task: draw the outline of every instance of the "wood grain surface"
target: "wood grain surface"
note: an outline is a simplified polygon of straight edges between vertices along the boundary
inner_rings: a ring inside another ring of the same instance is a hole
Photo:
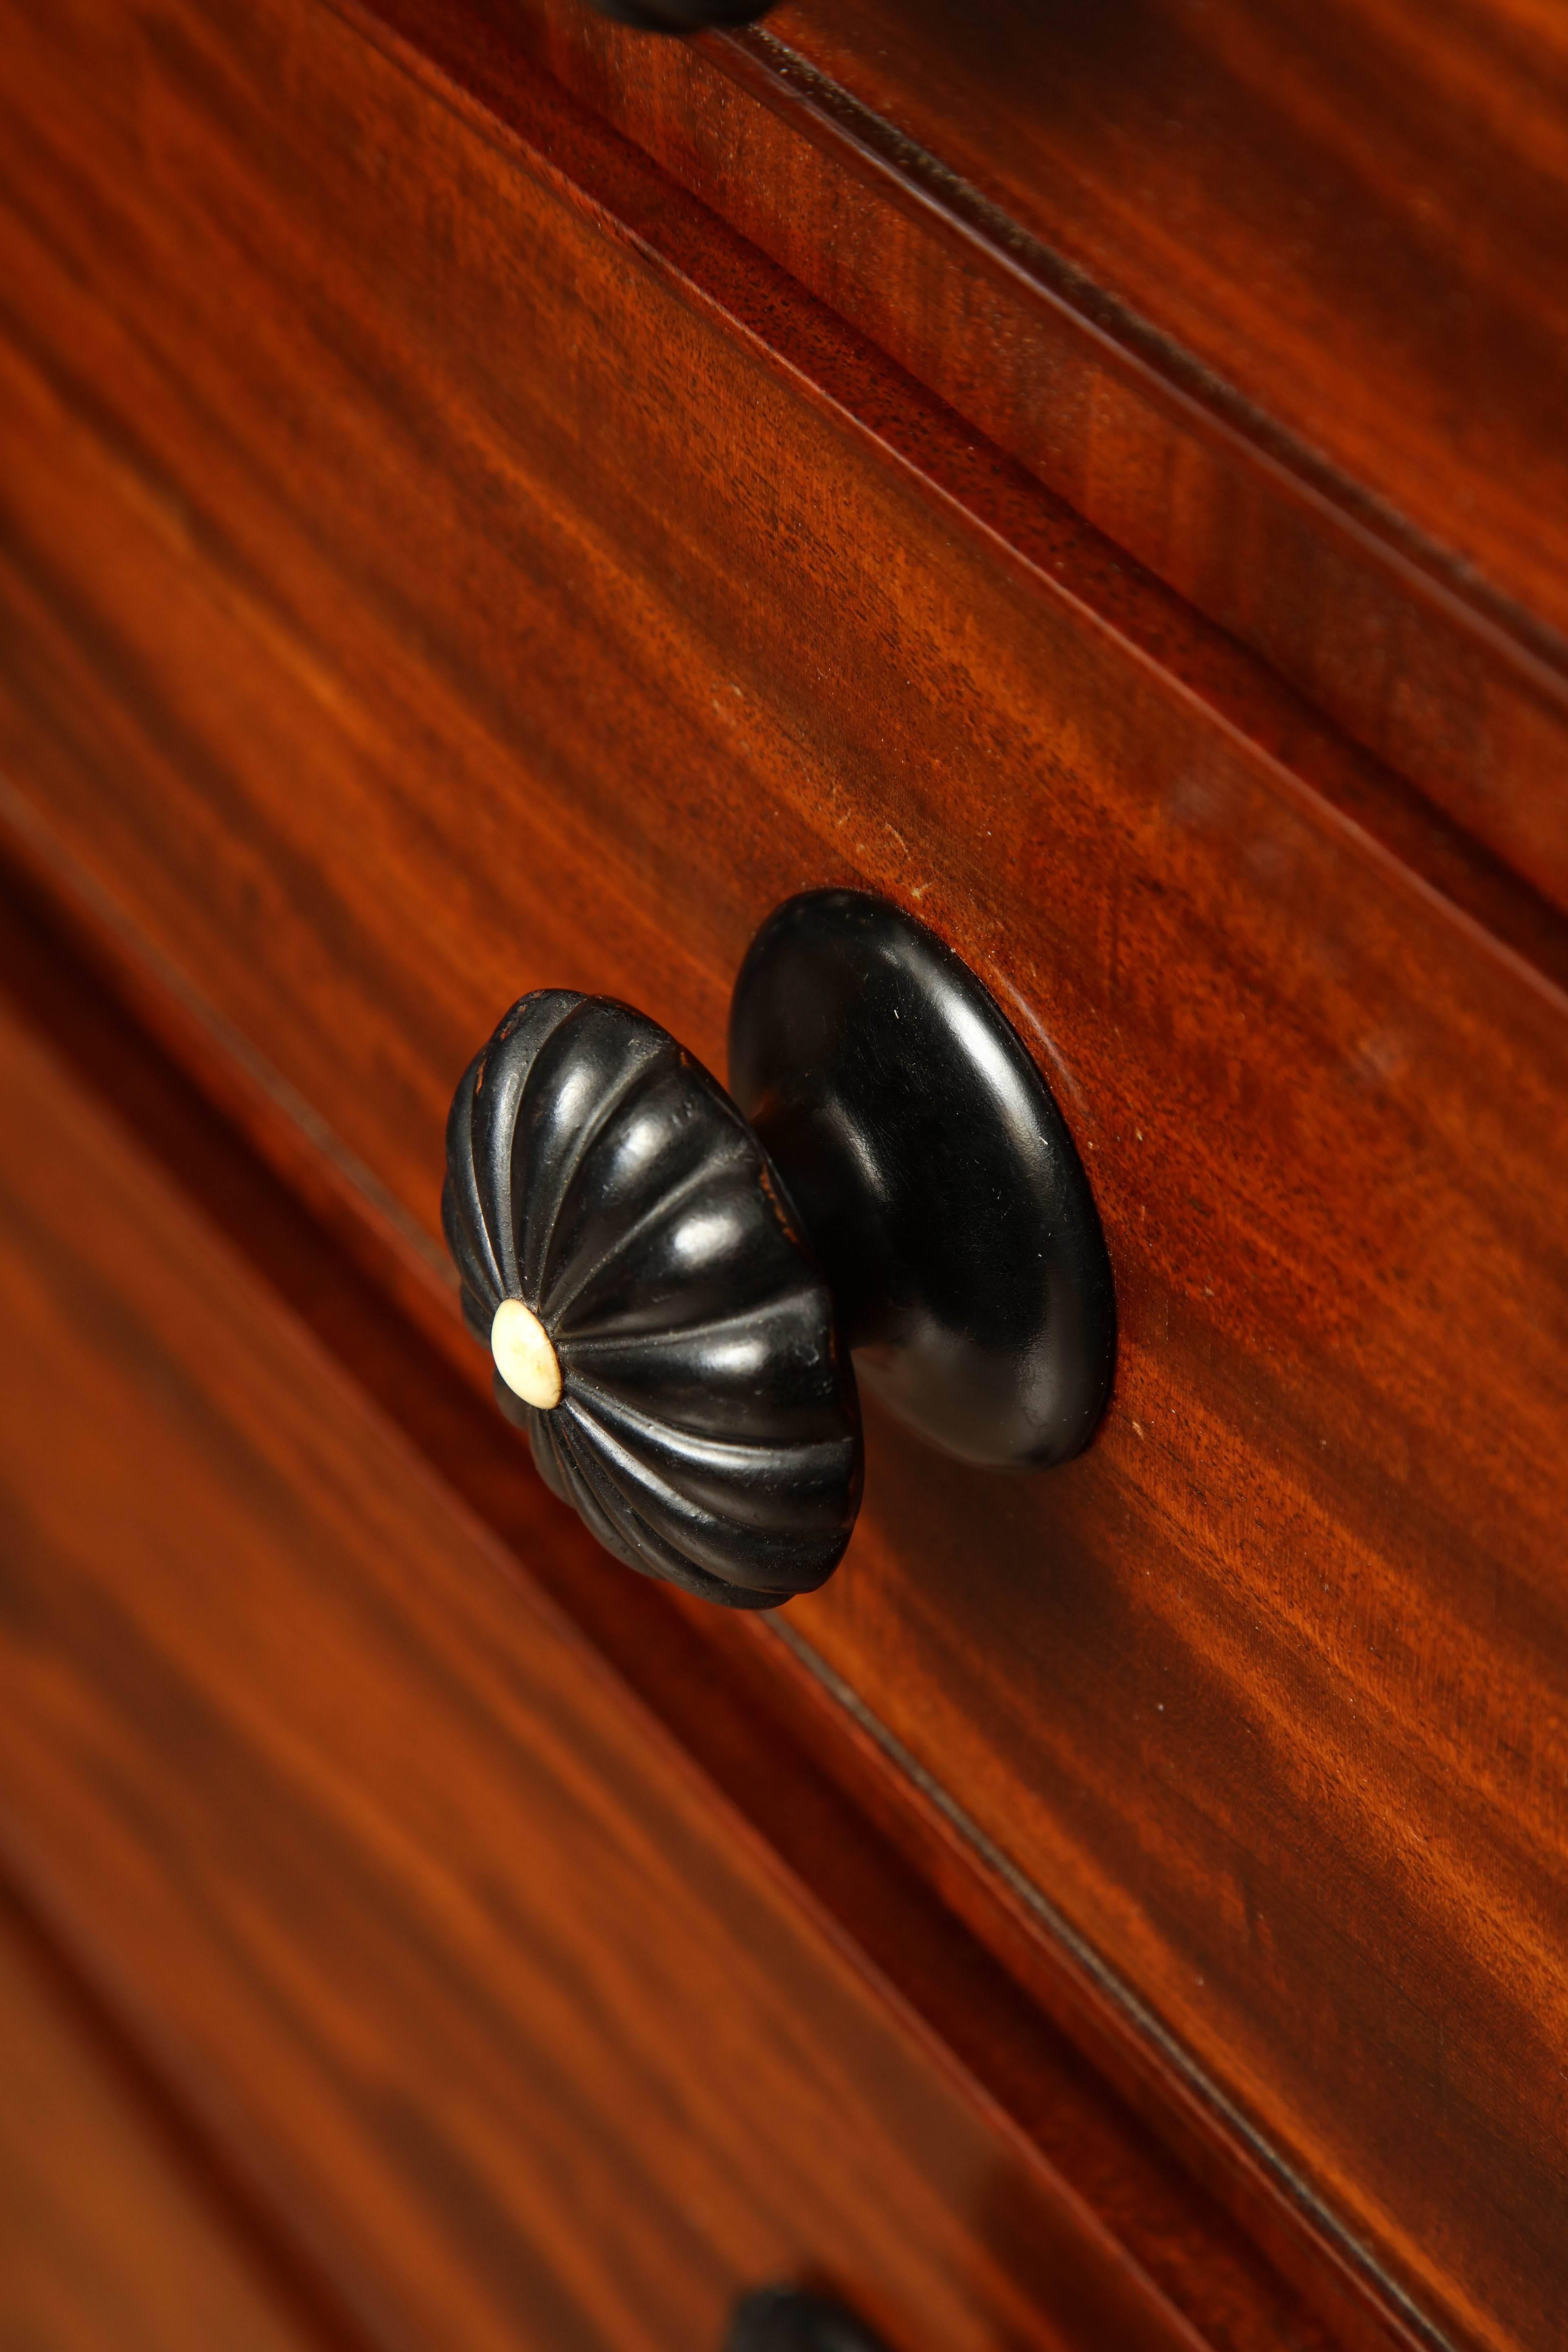
[[[1203,8],[1156,0],[1032,7],[1006,0],[784,5],[755,32],[669,44],[608,24],[583,0],[379,0],[384,13],[479,80],[519,38],[676,175],[1159,575],[1266,658],[1547,893],[1568,905],[1568,664],[1563,639],[1561,499],[1541,494],[1562,473],[1565,354],[1560,226],[1568,147],[1568,83],[1557,13],[1478,4],[1444,12],[1358,0],[1303,16],[1242,0]]]
[[[209,14],[190,0],[146,13],[78,0],[61,12],[7,11],[20,113],[5,224],[6,429],[4,738],[13,825],[68,856],[416,1229],[433,1231],[444,1100],[473,1043],[520,989],[545,982],[625,993],[717,1063],[728,983],[755,922],[790,888],[851,880],[913,904],[971,959],[1047,1059],[1098,1186],[1122,1299],[1119,1394],[1095,1454],[1049,1480],[993,1483],[874,1433],[864,1530],[835,1583],[788,1624],[1028,1912],[1073,1947],[1279,2186],[1439,2330],[1492,2345],[1551,2342],[1563,2284],[1564,1511],[1568,1426],[1563,996],[1346,819],[1343,756],[1067,518],[521,68],[504,121],[335,15],[268,0]]]
[[[1369,491],[1484,583],[1562,636],[1568,622],[1567,460],[1558,428],[1568,390],[1560,224],[1568,189],[1568,27],[1555,12],[1507,0],[1462,0],[1438,16],[1417,0],[1332,0],[1299,23],[1259,0],[1224,0],[1197,11],[1176,0],[1108,0],[1042,9],[1009,0],[955,6],[954,0],[792,0],[773,28],[958,173],[1139,319],[1187,351],[1255,408]]]
[[[930,1820],[899,1776],[781,1641],[757,1638],[773,1620],[684,1606],[668,1588],[625,1575],[564,1507],[520,1474],[516,1435],[496,1412],[481,1360],[410,1264],[375,1234],[363,1195],[322,1184],[331,1165],[282,1118],[261,1118],[270,1166],[213,1097],[238,1092],[236,1061],[184,1024],[178,1043],[195,1076],[158,1045],[124,1001],[127,988],[176,1026],[144,973],[0,871],[0,992],[68,1071],[343,1368],[531,1580],[550,1595],[836,1921],[1216,2352],[1388,2352],[1391,2337],[1347,2278],[1305,2239],[1289,2239],[1283,2270],[1262,2249],[1281,2236],[1279,2213],[1254,2200],[1242,2228],[1230,2214],[1244,2184],[1222,2164],[1218,2199],[1197,2178],[1226,2151],[1172,2128],[1169,2078],[1158,2068],[1134,2073],[1124,2095],[1084,2053],[1099,2039],[1110,2063],[1148,2055],[1112,2003],[1087,2017],[1070,1958],[1054,1939],[1019,1935],[993,1896],[977,1938],[953,1915],[991,1892],[964,1847],[931,1850]],[[308,2278],[299,2283],[317,2326],[331,2300]],[[198,2151],[209,2183],[216,2153]]]
[[[305,2352],[321,2340],[292,2314],[206,2195],[155,2114],[151,2114],[66,1985],[9,1909],[0,1906],[0,2344],[8,2352]]]
[[[717,2347],[731,2296],[778,2274],[828,2281],[903,2347],[1118,2343],[1178,2349],[1198,2341],[1002,2117],[830,1933],[714,1789],[701,1780],[261,1286],[23,1031],[0,1025],[0,1276],[7,1332],[0,1444],[4,1543],[0,1831],[8,1867],[210,2134],[223,2144],[374,2341],[388,2345]]]

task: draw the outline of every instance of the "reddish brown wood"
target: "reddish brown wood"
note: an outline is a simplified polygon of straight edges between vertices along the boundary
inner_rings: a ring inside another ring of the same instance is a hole
[[[519,1469],[517,1444],[493,1410],[481,1359],[468,1345],[447,1360],[455,1319],[447,1304],[429,1327],[437,1353],[386,1302],[388,1288],[419,1297],[378,1244],[362,1197],[356,1234],[346,1194],[324,1226],[300,1209],[299,1150],[255,1098],[239,1108],[288,1176],[281,1184],[122,1008],[120,985],[132,980],[208,1082],[235,1087],[235,1066],[162,1007],[132,965],[95,953],[11,877],[0,896],[0,992],[117,1118],[336,1357],[520,1564],[548,1591],[888,1978],[1218,2352],[1317,2352],[1327,2339],[1279,2274],[1085,2063],[1078,2044],[1091,2039],[1056,1943],[1025,1938],[964,1849],[934,1850],[930,1818],[780,1641],[758,1637],[756,1621],[709,1609],[684,1612],[663,1588],[626,1578]],[[1343,2347],[1389,2341],[1318,2267],[1309,2280],[1315,2302],[1333,2309]],[[982,1906],[978,1925],[1006,1958],[1007,1974],[943,1907],[949,1895],[960,1909]],[[1134,2097],[1168,2133],[1167,2083],[1133,2077]],[[1052,2029],[1036,2001],[1069,2016],[1075,2041]],[[1112,2014],[1113,2059],[1126,2060],[1125,2021]],[[900,1850],[875,1833],[866,1808],[884,1818]],[[1277,2239],[1277,2216],[1252,2211],[1248,2220]],[[552,1540],[536,1540],[542,1512]]]
[[[17,465],[6,483],[5,738],[15,824],[53,837],[415,1221],[432,1230],[442,1109],[454,1072],[510,994],[542,980],[626,992],[717,1060],[727,983],[755,920],[789,887],[852,878],[917,903],[984,972],[1047,1055],[1100,1185],[1124,1304],[1121,1390],[1096,1454],[1052,1481],[991,1485],[876,1440],[866,1534],[829,1592],[790,1621],[1015,1873],[1008,1900],[1082,1948],[1083,1970],[1250,2145],[1258,2170],[1449,2330],[1498,2345],[1549,2342],[1562,2284],[1554,2087],[1568,2036],[1562,1936],[1565,1277],[1562,1259],[1563,997],[1343,818],[1355,791],[1384,816],[1384,784],[1175,607],[521,69],[503,116],[303,6],[112,12],[79,0],[55,18],[7,17],[26,113],[4,248],[15,313],[2,397]]]
[[[785,5],[758,33],[673,45],[623,32],[575,0],[467,0],[451,9],[386,0],[386,12],[471,73],[519,37],[676,174],[1151,568],[1267,659],[1548,894],[1568,904],[1568,663],[1564,637],[1561,415],[1568,389],[1559,248],[1568,128],[1562,35],[1554,12],[1472,4],[1434,16],[1412,0],[1354,0],[1303,16],[1247,0],[1196,10],[1177,0],[1047,7],[862,0]]]
[[[709,1781],[702,1780],[257,1279],[29,1036],[0,1023],[0,1286],[8,1337],[0,1407],[0,1486],[5,1517],[0,1835],[8,1868],[191,2107],[383,2344],[716,2346],[733,2294],[773,2275],[821,2278],[904,2347],[1199,2344],[1083,2204],[837,1937]]]
[[[1561,215],[1568,184],[1568,33],[1554,11],[1472,0],[1436,15],[1415,0],[1335,0],[1296,26],[1260,0],[1225,0],[1198,13],[1170,0],[1037,9],[998,0],[957,11],[943,0],[794,0],[773,28],[976,186],[1139,320],[1171,338],[1262,415],[1419,531],[1492,592],[1561,635],[1568,618],[1560,521],[1568,480],[1559,425],[1568,389],[1568,323],[1561,317]]]
[[[6,1907],[0,1907],[0,2342],[32,2352],[303,2352],[319,2340],[279,2294],[247,2245],[237,2241],[174,2146],[159,2116],[148,2111],[45,1956]]]

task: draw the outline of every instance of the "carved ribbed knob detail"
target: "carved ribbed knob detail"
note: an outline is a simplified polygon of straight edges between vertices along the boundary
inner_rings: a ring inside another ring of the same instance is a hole
[[[821,1584],[844,1553],[859,1504],[862,1453],[856,1384],[829,1292],[763,1147],[720,1084],[655,1023],[615,1001],[544,990],[524,997],[504,1018],[458,1084],[448,1124],[443,1225],[460,1275],[468,1326],[494,1355],[497,1402],[528,1435],[539,1471],[612,1553],[633,1567],[731,1606],[767,1607]]]

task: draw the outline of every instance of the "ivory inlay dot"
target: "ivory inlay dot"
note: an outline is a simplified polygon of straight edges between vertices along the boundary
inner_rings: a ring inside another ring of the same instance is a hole
[[[559,1362],[553,1345],[540,1320],[521,1299],[506,1298],[498,1307],[491,1326],[490,1341],[495,1365],[506,1385],[527,1404],[539,1410],[549,1411],[558,1405],[563,1390]]]

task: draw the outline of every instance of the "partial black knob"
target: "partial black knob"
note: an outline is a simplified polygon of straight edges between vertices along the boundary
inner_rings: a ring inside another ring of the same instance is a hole
[[[734,2312],[722,2352],[884,2352],[884,2348],[852,2314],[831,2298],[785,2287],[761,2288],[742,2297]]]
[[[853,1349],[863,1376],[894,1411],[951,1453],[995,1466],[1046,1466],[1079,1452],[1094,1433],[1112,1377],[1115,1318],[1110,1265],[1088,1182],[1059,1111],[1036,1066],[983,985],[926,928],[882,899],[838,890],[806,894],[776,910],[747,953],[731,1005],[730,1059],[736,1100],[659,1026],[620,1003],[539,991],[513,1006],[459,1083],[449,1118],[443,1214],[470,1329],[493,1353],[497,1402],[529,1437],[539,1470],[610,1550],[631,1566],[728,1606],[768,1608],[822,1584],[847,1548],[861,1496],[862,1445]]]
[[[775,0],[593,0],[600,13],[638,30],[675,34],[689,34],[709,28],[736,27],[752,23],[768,12]]]

